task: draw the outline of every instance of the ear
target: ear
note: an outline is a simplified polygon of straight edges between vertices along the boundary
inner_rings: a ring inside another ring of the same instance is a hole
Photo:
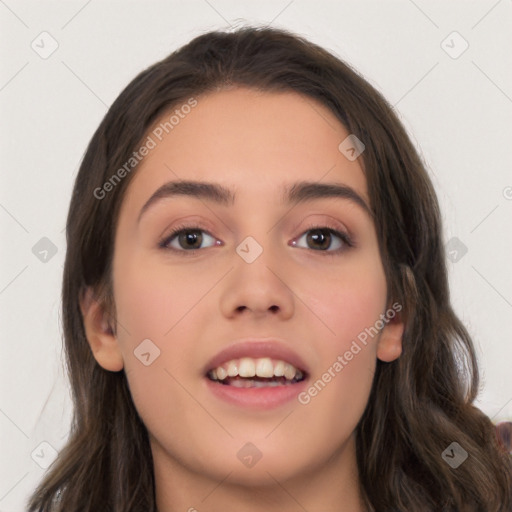
[[[390,318],[382,330],[377,346],[377,358],[384,362],[391,362],[397,359],[402,354],[402,340],[404,329],[404,323],[401,314],[397,312],[394,318]]]
[[[101,303],[95,299],[93,291],[89,286],[80,298],[80,306],[82,314],[86,337],[96,360],[105,370],[116,372],[123,369],[124,363],[117,339],[113,332],[112,328],[109,324],[107,313]]]

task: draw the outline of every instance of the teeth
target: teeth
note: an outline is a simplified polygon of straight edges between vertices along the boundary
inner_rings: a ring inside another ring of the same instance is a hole
[[[266,382],[262,381],[258,381],[250,379],[245,380],[239,379],[241,380],[236,380],[232,381],[231,386],[239,388],[250,388],[257,387],[255,388],[268,387],[275,387],[285,385],[292,385],[291,383],[283,384],[277,381],[268,381]]]
[[[240,377],[254,377],[256,374],[256,366],[254,360],[249,358],[242,358],[240,361],[238,373]]]
[[[218,380],[222,380],[226,378],[227,376],[227,371],[221,366],[216,368],[217,378]]]
[[[257,360],[256,369],[256,376],[261,377],[270,378],[274,376],[274,368],[272,362],[270,358],[263,358]]]
[[[238,376],[239,372],[238,365],[236,362],[237,361],[230,361],[228,364],[227,370],[227,374],[229,377],[233,377]]]
[[[274,375],[278,377],[283,376],[284,376],[284,372],[285,364],[283,361],[278,361],[274,367]]]
[[[295,377],[296,369],[290,364],[285,364],[284,375],[287,380],[291,380]]]
[[[256,359],[245,357],[238,360],[232,360],[210,371],[209,375],[212,380],[218,380],[222,381],[228,377],[242,377],[248,379],[256,376],[262,378],[283,377],[287,380],[300,380],[303,376],[302,372],[289,363],[279,360],[273,360],[267,357]],[[246,387],[244,381],[238,380],[231,383],[238,387]],[[260,381],[252,380],[251,383],[256,383],[255,386],[259,387]],[[263,385],[268,385],[269,383],[260,382]]]

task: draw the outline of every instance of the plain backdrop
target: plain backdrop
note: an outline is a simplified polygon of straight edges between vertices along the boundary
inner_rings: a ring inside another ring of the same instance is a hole
[[[449,244],[449,269],[453,305],[475,340],[482,376],[478,405],[496,422],[512,418],[511,343],[512,284],[511,280],[512,140],[512,26],[511,0],[451,1],[406,0],[373,2],[290,0],[269,1],[199,0],[185,2],[111,1],[88,0],[59,2],[0,0],[0,66],[1,164],[0,221],[2,240],[0,279],[1,342],[0,447],[0,512],[19,512],[68,435],[71,406],[61,353],[60,288],[65,249],[65,220],[74,179],[88,141],[114,99],[136,74],[202,32],[245,24],[264,24],[289,29],[331,50],[352,65],[394,105],[427,165],[442,207],[445,242]]]

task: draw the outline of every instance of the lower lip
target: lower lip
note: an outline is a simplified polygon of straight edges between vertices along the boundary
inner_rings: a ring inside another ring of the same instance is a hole
[[[224,385],[205,377],[208,389],[216,396],[222,400],[231,404],[241,407],[265,410],[279,407],[297,398],[297,395],[306,388],[307,384],[306,379],[293,384],[270,387],[238,388],[234,386]]]

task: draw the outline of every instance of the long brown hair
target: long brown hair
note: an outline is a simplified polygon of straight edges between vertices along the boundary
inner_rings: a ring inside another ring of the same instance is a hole
[[[90,142],[77,175],[67,221],[67,251],[64,270],[62,297],[65,349],[74,402],[74,415],[69,440],[31,498],[29,511],[151,512],[156,510],[152,460],[147,431],[133,404],[124,372],[107,372],[96,363],[86,338],[78,299],[88,285],[96,289],[96,297],[116,321],[111,279],[114,236],[121,203],[136,167],[100,199],[97,192],[140,146],[154,122],[166,111],[204,93],[230,85],[239,85],[266,91],[293,91],[321,102],[331,110],[350,133],[356,135],[367,147],[361,156],[388,286],[389,299],[401,302],[405,324],[402,355],[391,364],[378,361],[369,402],[357,428],[357,458],[362,489],[370,510],[407,512],[434,511],[511,511],[512,465],[510,456],[498,445],[492,421],[473,405],[480,384],[474,348],[468,332],[454,313],[450,303],[439,207],[433,187],[423,164],[391,106],[371,85],[335,56],[308,41],[283,30],[247,27],[235,31],[205,33],[138,75],[115,100]],[[456,469],[442,455],[455,441],[469,455]]]

